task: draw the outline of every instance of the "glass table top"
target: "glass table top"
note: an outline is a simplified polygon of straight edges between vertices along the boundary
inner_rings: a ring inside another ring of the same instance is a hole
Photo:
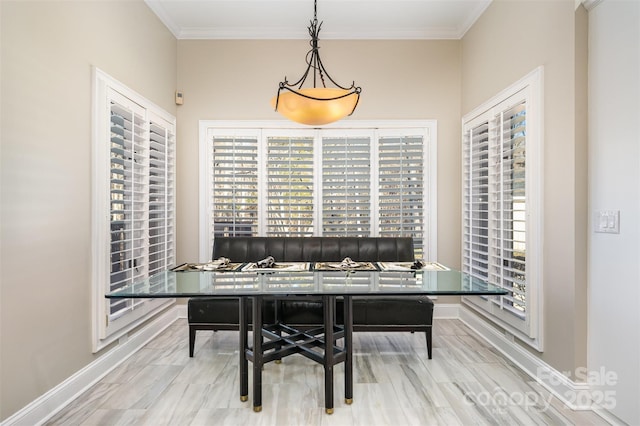
[[[233,296],[277,296],[288,295],[295,296],[332,295],[377,296],[392,295],[501,295],[508,294],[505,290],[474,277],[456,270],[444,271],[415,271],[407,272],[385,271],[343,271],[213,272],[186,272],[164,271],[144,280],[134,283],[113,291],[106,295],[107,298],[155,298]]]

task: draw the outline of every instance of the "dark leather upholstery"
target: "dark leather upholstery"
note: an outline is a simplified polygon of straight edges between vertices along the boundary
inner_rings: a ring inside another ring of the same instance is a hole
[[[355,261],[414,261],[413,241],[411,237],[395,238],[324,237],[217,237],[214,242],[212,258],[226,257],[235,262],[255,262],[269,256],[273,256],[276,261],[287,262],[340,261],[349,256]]]
[[[271,255],[276,261],[289,262],[340,261],[347,257],[357,261],[414,261],[413,240],[409,237],[390,238],[322,237],[217,237],[214,241],[212,258],[227,257],[233,262],[255,262]],[[433,302],[426,296],[413,297],[400,296],[396,297],[353,297],[353,317],[354,331],[425,331],[429,360],[432,356],[432,334]],[[188,317],[190,333],[190,356],[193,356],[196,330],[238,330],[239,307],[237,298],[191,298],[188,303]],[[322,304],[315,300],[289,300],[285,297],[278,300],[278,314],[281,321],[295,326],[316,325],[322,323]],[[263,310],[265,322],[273,322],[275,301],[267,301]],[[342,308],[338,305],[336,312],[338,323],[342,322]]]
[[[196,303],[191,303],[189,307],[189,322],[198,323],[206,323],[212,321],[212,312],[215,312],[214,317],[224,318],[230,324],[239,324],[239,307],[237,298],[204,298],[200,299],[190,299]],[[275,321],[274,310],[275,302],[272,300],[268,300],[263,311],[263,323],[271,323]],[[251,312],[252,302],[250,298],[248,304],[249,312]],[[227,303],[228,300],[232,303]]]

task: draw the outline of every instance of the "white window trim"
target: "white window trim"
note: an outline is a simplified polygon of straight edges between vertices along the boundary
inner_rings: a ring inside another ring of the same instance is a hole
[[[200,120],[199,125],[200,187],[199,224],[199,262],[209,262],[212,248],[209,233],[211,226],[210,201],[208,196],[212,193],[211,180],[208,174],[212,152],[209,129],[222,129],[237,130],[245,136],[250,129],[264,130],[275,129],[304,129],[308,132],[311,128],[284,120],[258,120],[254,121],[236,120]],[[412,128],[425,129],[428,136],[427,148],[425,152],[425,162],[427,169],[428,187],[424,196],[425,210],[425,233],[428,237],[428,242],[423,249],[426,253],[425,260],[430,261],[437,261],[437,120],[379,120],[373,121],[367,120],[357,121],[345,120],[326,126],[318,127],[328,129],[377,129],[382,132],[386,129],[408,129]],[[260,215],[259,230],[263,232],[265,224],[264,214]],[[322,212],[319,208],[315,217],[316,223],[321,223]],[[373,143],[371,155],[377,155],[377,145]],[[321,155],[321,147],[316,146],[316,156]],[[323,176],[316,176],[316,183],[321,182]],[[378,224],[375,220],[372,229],[378,229]],[[377,193],[374,194],[372,189],[372,197],[377,200]],[[259,150],[259,156],[265,154]],[[377,173],[375,173],[376,181],[377,187]]]
[[[92,110],[92,276],[92,351],[95,353],[106,347],[143,323],[160,311],[174,303],[176,299],[150,299],[139,305],[135,309],[109,321],[109,300],[105,298],[105,292],[109,287],[110,263],[110,207],[109,172],[108,161],[110,154],[109,144],[104,140],[109,137],[102,131],[109,128],[109,108],[107,90],[112,89],[148,110],[148,114],[153,114],[175,125],[177,119],[160,107],[111,77],[99,69],[94,67],[92,71],[93,95]]]
[[[543,108],[544,68],[540,66],[522,78],[464,116],[462,120],[462,152],[464,152],[464,127],[483,116],[492,116],[492,109],[523,90],[527,100],[527,154],[525,184],[527,188],[527,221],[526,225],[527,245],[527,311],[528,333],[524,333],[507,322],[478,307],[466,297],[462,297],[463,304],[501,327],[520,340],[541,352],[544,348],[543,277],[543,235],[544,225],[543,221],[544,155],[544,121]],[[460,227],[464,230],[464,213]],[[464,206],[464,189],[462,195],[462,205]],[[464,247],[464,231],[462,237]],[[462,178],[464,181],[464,169]]]

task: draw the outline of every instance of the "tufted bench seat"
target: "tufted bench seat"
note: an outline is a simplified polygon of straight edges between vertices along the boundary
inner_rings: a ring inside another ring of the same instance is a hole
[[[338,262],[349,256],[354,261],[386,262],[403,261],[414,261],[413,239],[409,237],[391,238],[377,237],[215,237],[212,258],[227,257],[233,262],[252,262],[273,256],[277,262]],[[391,297],[353,297],[353,331],[396,331],[425,332],[429,359],[432,359],[432,321],[434,304],[428,296],[395,296]],[[188,301],[189,353],[191,358],[194,353],[196,331],[201,330],[237,330],[239,326],[239,303],[237,298],[193,298]],[[279,300],[278,310],[279,318],[282,322],[296,326],[322,324],[322,303],[315,301],[295,301]],[[274,322],[274,300],[263,308],[265,323]],[[342,310],[339,305],[336,310],[338,323],[342,322]]]

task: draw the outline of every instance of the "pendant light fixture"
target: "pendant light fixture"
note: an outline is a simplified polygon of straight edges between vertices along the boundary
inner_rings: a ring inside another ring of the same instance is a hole
[[[286,76],[284,81],[280,82],[277,94],[271,101],[271,105],[278,112],[290,120],[307,125],[323,125],[339,120],[353,113],[359,101],[361,87],[356,87],[354,81],[350,87],[344,87],[335,82],[325,69],[319,54],[318,37],[321,28],[322,22],[318,23],[317,16],[317,0],[314,0],[314,18],[308,29],[311,39],[310,43],[311,47],[306,56],[307,68],[301,78],[296,83],[288,83]],[[308,77],[313,79],[313,86],[304,88],[303,86]],[[335,87],[326,87],[326,80],[330,81]]]

